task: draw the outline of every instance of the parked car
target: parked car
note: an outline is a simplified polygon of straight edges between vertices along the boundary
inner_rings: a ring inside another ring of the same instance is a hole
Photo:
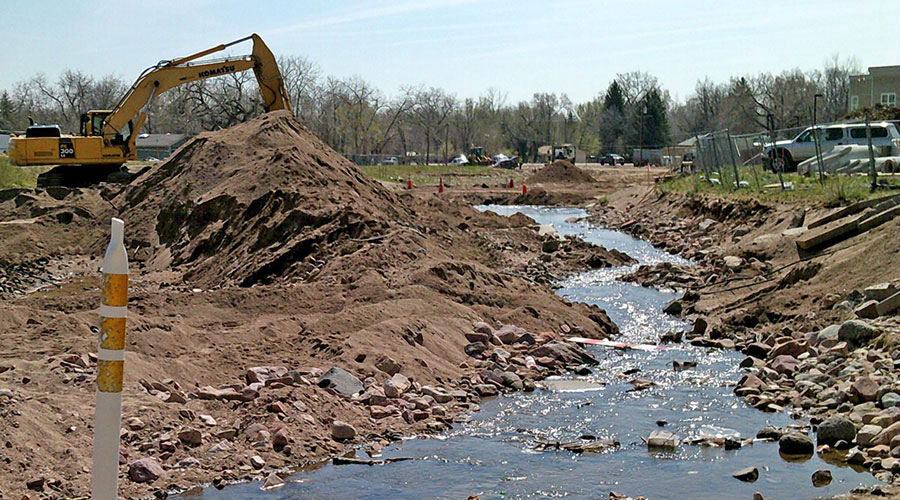
[[[496,163],[494,167],[509,169],[515,169],[519,167],[518,156],[514,156],[512,157],[508,157]]]
[[[625,160],[622,156],[615,154],[604,154],[600,159],[600,165],[608,164],[614,166],[617,164],[624,166]]]
[[[502,162],[509,159],[508,155],[502,154],[497,154],[492,156],[492,164],[493,166],[497,166]]]
[[[469,162],[465,155],[461,155],[451,160],[450,164],[453,165],[464,165],[469,163]]]
[[[382,164],[387,165],[398,165],[398,158],[396,157],[387,157],[389,158],[385,158],[382,162]]]
[[[784,171],[794,171],[799,163],[815,156],[815,139],[818,134],[821,151],[823,155],[836,146],[852,144],[867,145],[866,128],[864,124],[856,123],[854,124],[838,124],[826,126],[808,127],[791,140],[782,140],[766,144],[764,161],[766,168]],[[870,124],[872,143],[877,155],[892,155],[900,153],[900,132],[893,123],[885,122],[879,122]]]

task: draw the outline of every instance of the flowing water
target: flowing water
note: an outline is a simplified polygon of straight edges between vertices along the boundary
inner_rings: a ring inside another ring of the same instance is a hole
[[[666,421],[664,428],[682,437],[727,436],[753,437],[765,425],[785,426],[793,422],[786,413],[770,414],[750,408],[732,394],[732,384],[741,377],[738,353],[679,344],[668,349],[649,351],[588,347],[600,362],[591,375],[558,377],[543,382],[544,389],[484,400],[478,413],[438,438],[410,439],[385,449],[383,457],[411,457],[415,460],[371,467],[362,465],[336,466],[329,464],[295,473],[283,488],[261,492],[259,482],[231,486],[219,491],[211,488],[187,494],[183,498],[224,499],[463,499],[474,493],[482,499],[519,498],[607,498],[610,491],[657,499],[750,499],[756,490],[771,499],[808,499],[844,493],[859,485],[876,483],[870,475],[814,457],[801,462],[781,460],[776,443],[761,442],[735,450],[682,444],[672,452],[650,452],[641,440]],[[585,272],[563,281],[557,293],[571,300],[596,304],[605,310],[621,330],[620,342],[655,343],[664,332],[687,327],[682,321],[662,313],[662,308],[676,293],[618,281],[616,277],[635,269],[638,265]],[[519,211],[543,224],[552,224],[558,232],[628,253],[642,264],[664,262],[689,263],[620,232],[602,229],[572,219],[586,216],[581,209],[503,206],[478,206],[505,216]],[[576,454],[565,451],[535,451],[537,443],[575,440],[584,434],[619,441],[621,446],[603,453]],[[828,468],[835,478],[829,486],[814,489],[810,477],[814,470]],[[745,483],[730,477],[734,471],[756,465],[761,476],[755,483]],[[629,381],[636,376],[656,383],[650,389],[634,392]],[[675,373],[672,360],[698,362],[698,367]]]

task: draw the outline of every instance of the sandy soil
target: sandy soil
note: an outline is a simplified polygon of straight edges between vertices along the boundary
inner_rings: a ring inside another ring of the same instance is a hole
[[[576,349],[558,347],[551,340],[570,334],[601,338],[617,330],[600,308],[566,302],[538,283],[592,265],[621,265],[627,257],[579,242],[563,240],[549,252],[531,219],[479,213],[466,204],[421,188],[412,192],[371,180],[285,115],[273,114],[218,134],[203,134],[129,186],[109,185],[80,189],[17,190],[0,192],[0,293],[0,428],[6,429],[0,449],[0,491],[3,498],[69,498],[89,495],[100,257],[107,241],[109,217],[123,216],[132,260],[119,493],[128,499],[203,483],[243,480],[340,454],[360,443],[373,451],[403,434],[440,432],[459,415],[477,409],[482,394],[533,387],[533,381],[585,361]],[[320,375],[335,366],[346,370],[368,389],[349,398],[317,385]],[[138,483],[135,470],[149,458],[162,468],[161,478]],[[399,397],[385,396],[386,380],[398,372],[410,382]],[[351,438],[337,440],[332,430],[337,419],[355,428]],[[479,342],[474,328],[490,333]]]

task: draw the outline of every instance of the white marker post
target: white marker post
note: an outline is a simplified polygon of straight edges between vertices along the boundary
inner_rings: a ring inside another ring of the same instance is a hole
[[[94,435],[92,482],[92,500],[116,500],[118,475],[124,357],[126,326],[128,278],[128,261],[124,241],[124,221],[113,217],[111,227],[111,238],[102,264],[103,280],[100,310],[101,326],[98,347],[97,383]]]

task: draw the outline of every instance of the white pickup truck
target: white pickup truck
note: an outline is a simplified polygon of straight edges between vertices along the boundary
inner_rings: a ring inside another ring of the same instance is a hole
[[[784,140],[766,144],[764,162],[766,167],[773,170],[790,171],[795,170],[800,162],[815,156],[815,139],[814,132],[818,134],[821,151],[823,155],[836,146],[852,144],[867,145],[865,124],[855,124],[837,124],[825,126],[810,127],[804,130],[792,140]],[[887,122],[870,123],[872,140],[876,156],[883,156],[900,154],[900,133],[894,123]]]

